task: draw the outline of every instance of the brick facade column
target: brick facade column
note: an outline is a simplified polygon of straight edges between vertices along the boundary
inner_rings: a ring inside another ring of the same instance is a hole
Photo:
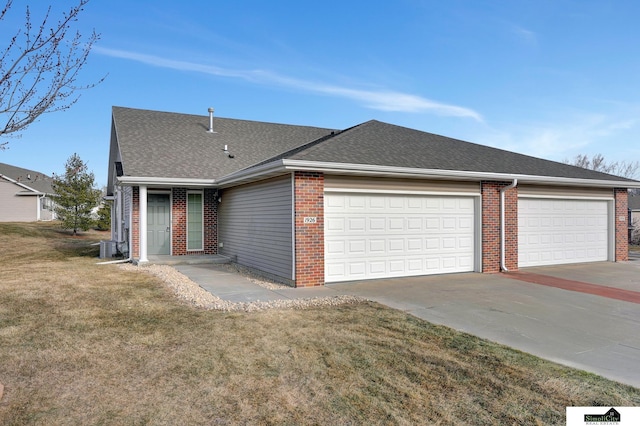
[[[482,273],[496,273],[501,271],[501,239],[500,190],[512,183],[510,182],[482,181],[481,186],[482,208]],[[518,187],[505,191],[505,267],[511,271],[518,270]]]
[[[187,202],[186,198],[187,192],[186,188],[172,188],[172,203],[171,208],[172,214],[171,218],[172,234],[172,254],[176,256],[187,254]]]
[[[628,256],[628,193],[627,189],[614,188],[615,208],[615,261],[628,261]]]
[[[131,258],[139,258],[140,254],[140,200],[139,187],[135,185],[132,189],[132,199],[131,224],[132,228],[131,232],[130,253]]]
[[[204,217],[204,253],[208,255],[216,255],[218,252],[217,205],[218,191],[214,189],[204,189],[204,209],[203,213]]]
[[[315,172],[297,172],[294,175],[295,249],[295,287],[319,286],[324,285],[324,174]],[[307,223],[304,222],[307,217]]]

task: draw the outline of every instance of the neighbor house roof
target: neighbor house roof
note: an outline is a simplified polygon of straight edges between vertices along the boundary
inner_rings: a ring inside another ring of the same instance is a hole
[[[181,179],[208,179],[207,184],[229,185],[291,170],[319,170],[338,173],[397,174],[466,179],[503,179],[524,178],[527,182],[555,184],[590,184],[614,187],[640,187],[640,182],[616,176],[408,128],[372,120],[342,131],[332,129],[279,124],[214,117],[213,132],[208,132],[210,117],[114,107],[111,161],[122,161],[122,182],[140,183],[146,178]],[[118,144],[118,152],[113,152],[113,140]]]
[[[0,176],[2,176],[24,188],[24,191],[18,191],[26,194],[31,193],[41,193],[52,194],[53,190],[51,184],[53,179],[43,173],[18,167],[3,163],[0,163]]]

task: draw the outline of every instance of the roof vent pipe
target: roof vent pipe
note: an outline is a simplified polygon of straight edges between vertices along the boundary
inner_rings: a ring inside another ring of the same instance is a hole
[[[214,108],[210,107],[208,108],[209,116],[209,127],[208,132],[210,133],[214,133],[213,126],[213,120]]]

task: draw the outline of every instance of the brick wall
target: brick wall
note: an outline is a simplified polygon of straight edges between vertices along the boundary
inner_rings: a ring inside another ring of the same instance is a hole
[[[203,250],[187,251],[187,188],[173,188],[172,195],[172,255],[201,255],[205,254],[210,255],[217,254],[218,247],[217,224],[217,191],[214,189],[208,189],[204,190],[204,204],[203,208],[204,222],[204,235]]]
[[[324,285],[324,177],[323,173],[305,172],[295,172],[294,176],[295,230],[295,283],[297,287],[319,286]],[[316,217],[316,223],[304,223],[304,217]]]
[[[503,182],[485,181],[481,183],[482,209],[482,273],[493,273],[500,272],[501,253],[500,216],[500,189],[508,186],[512,182]],[[518,270],[518,243],[517,198],[518,192],[517,187],[509,190],[505,193],[505,266],[510,270]]]
[[[186,188],[172,188],[172,214],[171,218],[172,228],[172,255],[187,255],[187,225],[186,202]]]
[[[132,203],[131,210],[132,232],[131,230],[132,238],[130,250],[130,256],[133,258],[139,258],[140,254],[140,196],[139,187],[135,186],[132,189]]]
[[[627,189],[614,188],[615,206],[615,261],[628,261],[628,256],[628,193]]]
[[[214,255],[218,253],[218,239],[217,216],[217,197],[218,193],[217,190],[211,189],[205,189],[204,194],[204,253],[208,255]]]

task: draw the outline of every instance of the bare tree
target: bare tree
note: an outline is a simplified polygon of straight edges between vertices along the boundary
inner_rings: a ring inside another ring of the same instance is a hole
[[[24,27],[19,29],[0,53],[0,122],[0,136],[6,136],[23,130],[44,113],[66,110],[78,100],[77,90],[93,87],[104,79],[92,84],[81,86],[75,84],[79,72],[86,63],[90,51],[95,42],[99,40],[99,35],[94,31],[86,38],[77,31],[73,32],[72,27],[89,0],[79,0],[78,4],[65,13],[55,24],[51,24],[51,6],[48,7],[39,26],[34,28],[29,5],[26,9]],[[6,4],[0,13],[0,23],[6,18],[13,4],[13,0],[6,0]],[[5,149],[8,142],[0,142],[0,150]]]
[[[627,178],[634,179],[636,178],[640,169],[640,161],[634,161],[607,162],[602,154],[596,154],[591,157],[587,155],[580,154],[571,160],[564,160],[564,163],[580,167]]]

